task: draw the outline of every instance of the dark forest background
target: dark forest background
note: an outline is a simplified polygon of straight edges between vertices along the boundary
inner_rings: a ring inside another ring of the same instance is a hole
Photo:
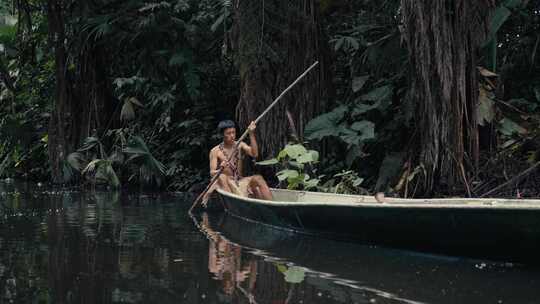
[[[279,180],[283,186],[355,193],[381,191],[407,197],[440,195],[532,197],[540,196],[540,2],[523,0],[439,0],[425,1],[403,0],[369,1],[336,0],[254,1],[226,0],[113,1],[27,0],[0,1],[0,177],[73,185],[131,186],[184,191],[208,181],[208,150],[220,141],[215,125],[223,118],[235,119],[242,130],[265,109],[280,92],[317,59],[321,64],[305,79],[258,125],[257,134],[261,150],[260,160],[275,158],[287,143],[298,144],[320,153],[299,165],[289,145],[275,167],[252,165],[250,170],[262,172],[274,186]]]

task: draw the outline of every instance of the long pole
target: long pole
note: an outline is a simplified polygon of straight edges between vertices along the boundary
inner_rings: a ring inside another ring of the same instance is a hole
[[[255,125],[277,104],[279,100],[303,78],[314,68],[318,65],[319,61],[316,61],[306,70],[273,101],[255,120]],[[202,198],[208,191],[217,180],[223,171],[223,166],[218,171],[213,177],[208,185],[205,189],[196,199],[188,211],[191,216],[193,210],[198,204]],[[233,151],[236,151],[241,143],[249,133],[249,130],[246,130],[241,136],[236,143]],[[227,160],[227,163],[231,161],[235,154],[236,153],[231,153]]]

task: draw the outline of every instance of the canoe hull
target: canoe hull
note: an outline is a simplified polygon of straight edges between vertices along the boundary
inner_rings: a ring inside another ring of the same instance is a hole
[[[360,206],[292,204],[285,205],[267,204],[221,193],[220,197],[227,212],[235,216],[265,224],[281,229],[286,229],[298,232],[336,239],[359,241],[363,243],[431,252],[510,261],[534,261],[540,252],[540,209],[514,209],[447,207],[443,208],[401,207],[383,206]]]

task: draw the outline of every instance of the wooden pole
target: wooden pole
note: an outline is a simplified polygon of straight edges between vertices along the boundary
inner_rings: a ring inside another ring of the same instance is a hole
[[[290,85],[269,105],[264,112],[259,115],[254,122],[256,124],[277,104],[279,100],[303,78],[314,68],[318,65],[319,61],[316,61]],[[218,171],[213,177],[208,185],[205,189],[196,199],[188,211],[191,216],[193,210],[198,204],[202,198],[208,191],[217,180],[223,171],[223,167],[218,170]],[[233,151],[237,152],[236,151],[241,143],[249,133],[249,130],[246,130],[238,140],[235,145]],[[227,163],[231,161],[235,154],[236,153],[231,153],[227,160]]]

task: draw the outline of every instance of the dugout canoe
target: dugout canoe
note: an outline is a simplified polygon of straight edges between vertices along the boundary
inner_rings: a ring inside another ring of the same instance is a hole
[[[276,189],[271,189],[274,199],[270,201],[244,197],[218,190],[218,196],[228,214],[251,221],[277,228],[326,238],[355,241],[367,244],[429,252],[510,261],[524,261],[537,263],[540,252],[540,200],[475,199],[471,198],[420,199],[386,198],[386,203],[378,203],[373,196],[347,195]]]

